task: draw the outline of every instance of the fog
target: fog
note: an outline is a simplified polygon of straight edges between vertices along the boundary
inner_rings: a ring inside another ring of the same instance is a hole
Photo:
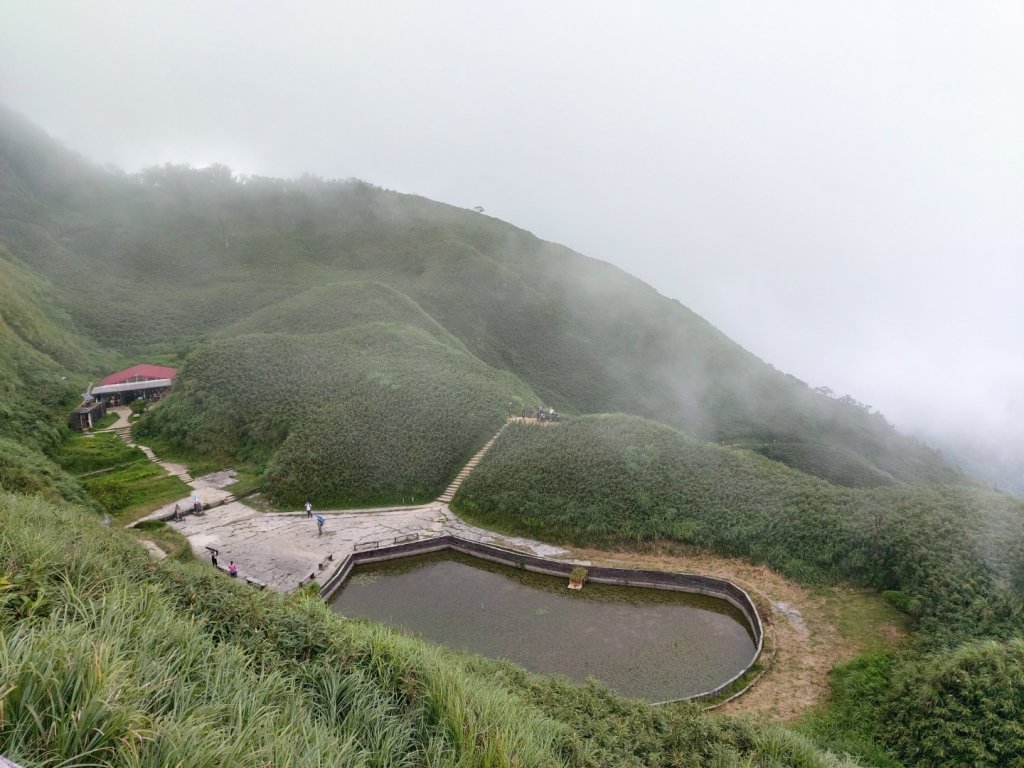
[[[130,170],[162,162],[225,163],[239,172],[284,176],[358,177],[382,186],[472,207],[621,267],[693,309],[761,358],[815,386],[824,385],[878,408],[896,425],[947,449],[997,452],[1024,471],[1024,50],[1024,2],[914,2],[516,3],[52,2],[7,0],[0,5],[0,99],[86,157]]]

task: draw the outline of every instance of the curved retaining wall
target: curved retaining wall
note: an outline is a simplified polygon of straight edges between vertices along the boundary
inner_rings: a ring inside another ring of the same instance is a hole
[[[657,703],[662,704],[672,701],[695,700],[714,697],[730,686],[751,668],[761,654],[763,642],[763,627],[754,603],[743,589],[726,580],[703,575],[597,566],[587,566],[587,580],[600,583],[681,591],[702,594],[726,600],[738,609],[747,620],[755,640],[755,652],[749,662],[735,675],[714,689],[691,696]],[[464,539],[449,535],[375,549],[353,552],[341,561],[338,567],[320,588],[320,595],[326,602],[332,598],[356,565],[378,562],[401,557],[449,549],[510,566],[544,574],[567,577],[578,564],[546,559],[518,551]]]

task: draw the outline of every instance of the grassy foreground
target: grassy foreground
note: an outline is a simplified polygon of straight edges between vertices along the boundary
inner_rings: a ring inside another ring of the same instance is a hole
[[[597,684],[575,688],[555,679],[534,677],[511,665],[459,655],[368,623],[342,620],[317,599],[261,593],[232,582],[197,563],[155,562],[125,534],[101,528],[88,512],[39,500],[0,494],[0,707],[0,753],[25,765],[180,766],[715,766],[848,766],[794,733],[705,715],[692,705],[661,709],[619,697]]]

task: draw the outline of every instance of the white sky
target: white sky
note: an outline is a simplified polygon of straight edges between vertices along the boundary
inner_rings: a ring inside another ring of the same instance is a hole
[[[88,158],[133,169],[166,161],[227,164],[243,173],[357,178],[463,206],[483,205],[488,213],[626,269],[693,309],[753,352],[784,371],[870,403],[907,431],[971,435],[1024,447],[1024,1],[1012,2],[782,2],[778,0],[643,3],[557,2],[204,2],[0,0],[0,99]]]

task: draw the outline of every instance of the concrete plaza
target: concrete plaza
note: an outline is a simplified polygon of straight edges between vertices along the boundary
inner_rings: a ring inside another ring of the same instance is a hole
[[[167,523],[187,537],[196,556],[209,562],[211,546],[219,551],[218,564],[225,566],[234,559],[241,577],[252,577],[279,591],[293,591],[313,573],[322,580],[344,556],[359,548],[390,544],[397,538],[409,537],[428,538],[449,534],[506,547],[545,557],[560,558],[569,554],[563,549],[524,538],[504,536],[464,523],[441,502],[420,506],[354,510],[315,511],[326,519],[322,536],[318,535],[316,521],[306,517],[304,512],[262,512],[236,501],[209,510],[202,516],[191,516]],[[318,566],[329,554],[335,557],[321,573]]]

